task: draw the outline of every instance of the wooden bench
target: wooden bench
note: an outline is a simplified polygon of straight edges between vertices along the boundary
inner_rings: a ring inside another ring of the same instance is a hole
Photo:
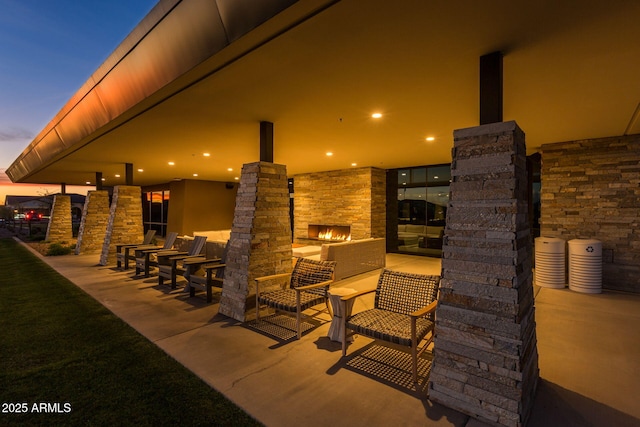
[[[437,303],[437,294],[440,281],[440,276],[407,273],[383,269],[379,277],[377,288],[358,292],[342,297],[341,302],[346,305],[348,301],[371,292],[375,292],[374,308],[343,317],[342,326],[344,333],[342,343],[342,356],[346,356],[347,341],[350,335],[357,334],[411,348],[413,381],[417,384],[417,364],[418,356],[424,352],[433,339],[434,329],[434,314]]]

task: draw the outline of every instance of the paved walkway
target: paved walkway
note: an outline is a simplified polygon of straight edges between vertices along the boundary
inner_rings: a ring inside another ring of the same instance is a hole
[[[461,426],[476,427],[484,424],[426,399],[424,377],[429,368],[429,361],[423,362],[421,385],[416,389],[411,383],[408,365],[405,371],[396,369],[398,352],[361,337],[357,338],[345,359],[341,358],[340,344],[329,340],[326,336],[329,326],[328,318],[298,341],[284,341],[217,314],[217,304],[206,305],[203,297],[189,298],[187,294],[157,285],[156,278],[138,279],[131,273],[97,265],[98,255],[43,257],[45,261],[199,376],[267,426],[281,427],[292,426]],[[529,426],[640,426],[640,407],[637,403],[640,389],[640,296],[606,291],[599,295],[584,295],[569,290],[537,289],[536,314],[540,373],[541,377]],[[440,263],[437,259],[388,254],[388,267],[439,275]],[[374,285],[378,274],[374,272],[341,281],[340,286],[358,289]],[[369,306],[371,301],[356,304],[355,310]],[[394,364],[386,363],[394,357]]]

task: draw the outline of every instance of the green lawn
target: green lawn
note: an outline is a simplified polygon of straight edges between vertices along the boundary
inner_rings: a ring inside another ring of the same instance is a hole
[[[114,315],[12,239],[0,239],[0,405],[0,425],[70,425],[105,426],[119,425],[156,426],[164,425],[199,426],[240,426],[260,424]],[[18,409],[26,409],[27,413],[17,414]]]

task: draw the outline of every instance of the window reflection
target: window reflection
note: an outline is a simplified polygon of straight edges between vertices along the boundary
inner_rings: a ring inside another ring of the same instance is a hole
[[[143,221],[145,232],[151,229],[156,231],[159,236],[166,236],[167,221],[170,193],[168,189],[164,191],[143,192]]]
[[[450,165],[439,165],[402,169],[398,170],[398,185],[397,196],[398,208],[397,221],[398,239],[397,252],[409,253],[433,256],[441,256],[442,242],[446,220],[446,213],[449,197]]]

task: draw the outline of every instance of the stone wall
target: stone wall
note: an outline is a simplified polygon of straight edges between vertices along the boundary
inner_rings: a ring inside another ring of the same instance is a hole
[[[109,196],[108,191],[102,190],[97,191],[89,191],[85,200],[82,215],[75,252],[76,255],[83,254],[100,253],[102,249],[110,216]]]
[[[532,278],[532,247],[528,214],[525,136],[513,121],[460,130],[454,133],[453,162],[451,168],[452,179],[443,247],[442,278],[436,320],[433,361],[428,390],[430,399],[467,414],[484,422],[500,426],[525,426],[532,407],[538,376],[538,361]]]
[[[351,229],[351,236],[352,240],[374,237],[385,237],[386,221],[386,178],[384,170],[375,168],[358,168],[342,170],[304,174],[294,176],[294,243],[315,243],[308,241],[308,224],[349,225]]]
[[[46,234],[45,240],[49,242],[63,242],[72,243],[69,241],[73,238],[72,225],[71,197],[69,195],[59,194],[55,195]]]
[[[292,267],[291,230],[289,212],[289,199],[288,182],[285,166],[264,162],[244,164],[236,199],[236,205],[230,240],[230,247],[227,255],[223,286],[219,312],[240,321],[246,321],[247,312],[255,307],[255,287],[253,280],[258,277],[282,273],[291,273]]]
[[[603,288],[640,293],[640,135],[625,136],[542,145],[541,194],[541,235],[547,237],[557,237],[567,240],[578,238],[593,238],[603,242]]]
[[[144,233],[142,211],[142,198],[141,187],[137,186],[116,186],[114,188],[112,201],[110,209],[110,214],[100,259],[100,265],[106,265],[115,262],[116,255],[116,245],[121,244],[132,244],[141,243],[144,238]]]

